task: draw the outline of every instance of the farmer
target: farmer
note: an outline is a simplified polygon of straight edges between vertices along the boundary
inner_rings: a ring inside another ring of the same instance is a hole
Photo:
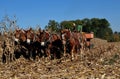
[[[75,26],[77,25],[74,23],[73,24],[73,31],[78,32],[82,33],[80,32],[82,32],[82,25]]]
[[[76,25],[77,24],[73,23],[73,27],[72,30],[75,31],[76,31]]]
[[[82,25],[78,25],[76,28],[77,32],[80,32],[81,34],[82,30]]]

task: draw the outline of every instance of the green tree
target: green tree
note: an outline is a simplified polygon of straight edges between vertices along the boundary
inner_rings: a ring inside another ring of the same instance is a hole
[[[103,39],[105,39],[110,42],[113,41],[113,32],[111,28],[106,28],[104,29],[105,33],[103,37]]]
[[[91,28],[91,23],[90,19],[86,18],[82,20],[83,30],[84,32],[88,32],[88,33],[92,31]]]
[[[74,21],[63,21],[60,23],[61,29],[68,29],[72,30]]]
[[[100,30],[100,26],[99,19],[97,18],[93,18],[90,20],[91,24],[91,29],[90,30],[94,32],[94,33],[97,38],[99,35],[98,31]]]
[[[110,29],[110,24],[106,19],[92,18],[91,21],[91,31],[92,29],[96,37],[108,40],[112,40],[109,38],[112,37],[113,33],[111,27]]]
[[[47,24],[45,27],[45,29],[50,30],[52,32],[58,32],[60,28],[59,23],[54,20],[49,20],[48,26]]]
[[[54,20],[50,20],[47,26],[46,25],[46,29],[50,29],[52,31],[58,32],[58,30],[63,29],[71,29],[69,30],[73,31],[74,26],[82,25],[83,26],[82,30],[84,31],[82,32],[94,32],[94,36],[98,38],[107,39],[105,40],[112,41],[113,39],[113,32],[110,26],[110,24],[105,18],[99,19],[101,18],[94,18],[90,19],[86,18],[81,20],[80,19],[74,20],[64,21],[60,22],[60,24]]]

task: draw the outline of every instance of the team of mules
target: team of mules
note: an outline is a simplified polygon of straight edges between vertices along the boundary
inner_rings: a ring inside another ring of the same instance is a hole
[[[68,29],[65,29],[61,30],[59,34],[55,33],[51,33],[47,31],[39,29],[36,31],[35,31],[31,28],[27,30],[21,29],[16,29],[14,33],[14,46],[13,44],[14,48],[14,51],[12,51],[12,57],[13,57],[12,59],[14,60],[20,58],[22,56],[27,59],[30,60],[35,60],[36,58],[37,57],[42,58],[40,57],[45,57],[51,59],[53,59],[58,58],[58,59],[65,56],[69,56],[71,60],[77,59],[78,54],[82,54],[86,47],[86,39],[85,35],[79,32],[72,32]],[[3,51],[3,58],[2,56],[3,62],[6,62],[6,54],[4,50]],[[3,49],[7,49],[4,47],[3,45]],[[10,50],[9,52],[11,52]]]

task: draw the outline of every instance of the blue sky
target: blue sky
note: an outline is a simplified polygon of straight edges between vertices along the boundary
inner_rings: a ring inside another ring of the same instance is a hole
[[[2,20],[5,15],[7,15],[11,17],[15,15],[16,16],[18,21],[17,23],[21,28],[25,28],[30,26],[35,27],[36,25],[40,25],[42,29],[43,28],[48,24],[49,20],[54,20],[58,22],[60,22],[66,20],[72,20],[88,18],[90,19],[93,18],[106,18],[109,22],[112,25],[110,26],[113,30],[114,31],[119,31],[120,33],[120,0],[0,0],[0,20]]]

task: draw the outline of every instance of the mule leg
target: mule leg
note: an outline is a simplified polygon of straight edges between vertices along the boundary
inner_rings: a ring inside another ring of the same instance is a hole
[[[74,54],[75,56],[74,52],[75,54],[74,49],[75,48],[74,45],[71,51],[71,60],[74,60]]]
[[[83,55],[84,57],[83,53],[83,49],[81,47],[80,51],[81,49],[80,53],[80,57],[82,61],[83,59]]]
[[[75,52],[75,57],[76,61],[78,58],[78,54],[79,50],[78,52],[78,47],[76,47]]]
[[[64,56],[66,56],[66,48],[64,43]]]
[[[47,59],[50,60],[51,58],[51,54],[50,56],[51,52],[50,54],[50,49],[46,49]]]
[[[72,49],[71,54],[71,60],[74,60],[74,54]]]

